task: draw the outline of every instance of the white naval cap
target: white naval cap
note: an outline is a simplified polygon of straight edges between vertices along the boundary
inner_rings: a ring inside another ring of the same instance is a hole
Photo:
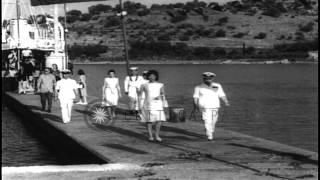
[[[61,70],[61,73],[66,74],[68,74],[72,72],[68,69],[63,69],[65,70]]]
[[[203,75],[203,77],[214,77],[217,75],[215,73],[209,72],[205,72],[201,75]]]
[[[132,67],[128,68],[131,70],[138,70],[138,67]]]

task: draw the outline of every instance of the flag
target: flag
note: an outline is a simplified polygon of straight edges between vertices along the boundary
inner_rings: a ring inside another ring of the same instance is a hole
[[[97,1],[107,1],[105,0],[31,0],[31,6],[47,5],[56,4],[72,3],[81,2]]]

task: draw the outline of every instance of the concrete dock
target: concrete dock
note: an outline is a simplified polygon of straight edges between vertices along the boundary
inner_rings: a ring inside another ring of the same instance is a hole
[[[12,93],[6,93],[4,98],[7,105],[10,109],[22,116],[24,121],[35,127],[37,132],[53,146],[69,157],[80,163],[78,164],[63,166],[23,167],[2,167],[2,179],[9,179],[130,179],[151,179],[155,180],[174,179],[185,180],[190,179],[253,179],[318,179],[318,153],[262,139],[219,128],[216,129],[214,141],[207,141],[202,123],[191,121],[177,123],[165,122],[161,130],[162,143],[148,142],[146,127],[132,116],[125,117],[123,113],[118,115],[115,124],[111,125],[103,123],[92,126],[88,121],[88,110],[85,106],[74,105],[71,123],[66,124],[62,123],[59,103],[55,102],[51,113],[40,111],[40,97],[36,95],[20,95]],[[93,98],[88,102],[94,102]]]

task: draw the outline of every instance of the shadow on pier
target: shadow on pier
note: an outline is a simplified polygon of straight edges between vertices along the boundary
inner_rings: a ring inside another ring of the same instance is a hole
[[[294,160],[299,161],[306,164],[318,165],[318,160],[314,160],[309,157],[311,156],[300,155],[300,154],[284,152],[280,151],[273,150],[265,148],[253,146],[249,146],[241,144],[232,143],[228,143],[228,145],[234,146],[251,149],[256,151],[263,152],[263,153],[277,155],[283,157],[289,157],[293,159]]]

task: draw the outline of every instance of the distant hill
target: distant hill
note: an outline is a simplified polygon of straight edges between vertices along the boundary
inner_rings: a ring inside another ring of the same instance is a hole
[[[312,0],[243,0],[241,1],[232,1],[222,5],[215,3],[209,3],[198,1],[161,5],[154,4],[149,8],[142,4],[128,1],[123,5],[128,12],[126,19],[126,25],[129,42],[151,42],[165,41],[171,44],[184,43],[190,47],[198,47],[215,48],[220,47],[230,49],[248,47],[253,47],[256,49],[264,49],[273,48],[275,45],[285,43],[294,43],[314,40],[318,38],[318,1]],[[113,7],[106,5],[96,5],[89,7],[89,13],[82,14],[80,11],[75,10],[69,11],[67,17],[69,29],[68,42],[69,46],[76,45],[101,45],[107,47],[108,51],[103,55],[107,57],[121,56],[123,43],[120,18],[116,15],[117,7]]]

